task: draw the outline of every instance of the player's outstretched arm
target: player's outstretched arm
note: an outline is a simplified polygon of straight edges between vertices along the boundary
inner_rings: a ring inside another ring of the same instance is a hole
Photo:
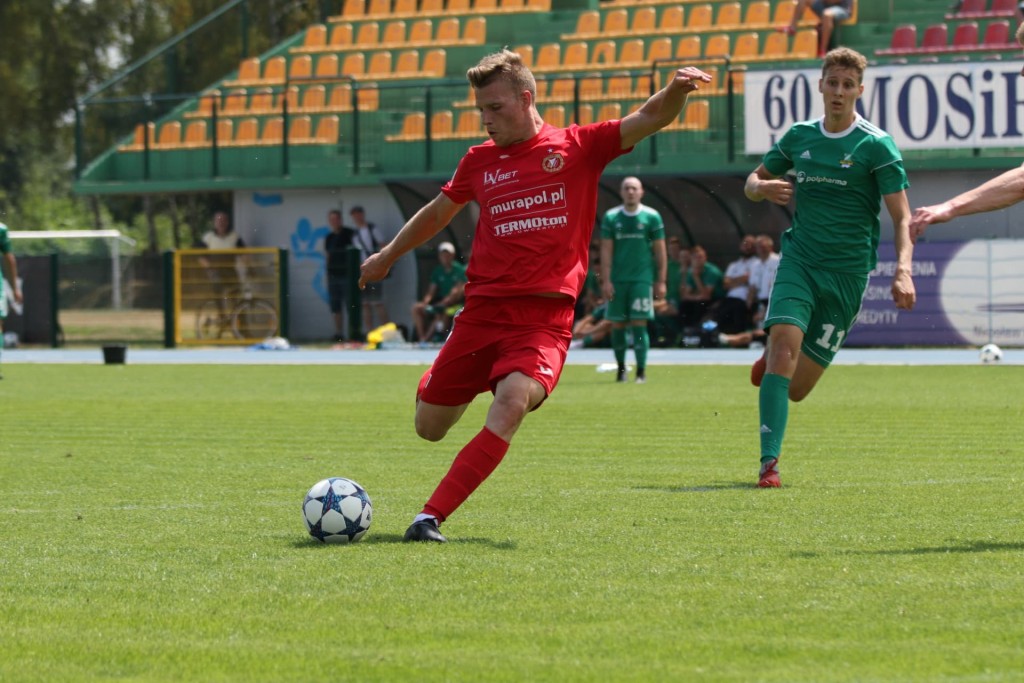
[[[894,243],[897,259],[897,269],[892,281],[891,290],[894,302],[897,308],[908,310],[912,309],[916,302],[916,292],[912,277],[912,266],[913,244],[909,233],[910,210],[905,190],[882,196],[893,221],[894,229]]]
[[[366,259],[361,266],[359,283],[360,289],[367,283],[384,279],[392,266],[401,256],[430,239],[444,228],[465,205],[455,203],[443,193],[439,193],[433,200],[423,207],[408,221],[394,238],[378,252]]]
[[[1024,200],[1024,166],[1003,173],[975,188],[937,205],[922,207],[914,210],[910,223],[910,237],[915,240],[924,233],[929,225],[936,223],[944,223],[958,217],[1005,208]]]
[[[746,197],[752,201],[759,202],[766,199],[780,205],[787,205],[793,197],[793,185],[788,181],[772,174],[761,163],[747,178],[744,189]]]
[[[712,79],[710,75],[694,67],[684,67],[676,71],[673,77],[664,88],[650,97],[640,108],[623,118],[620,124],[621,149],[628,149],[676,120],[685,105],[688,93],[698,89],[701,83],[710,83]]]

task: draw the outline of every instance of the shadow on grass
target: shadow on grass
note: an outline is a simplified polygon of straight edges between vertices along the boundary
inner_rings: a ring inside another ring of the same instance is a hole
[[[917,555],[940,554],[976,553],[1024,550],[1024,542],[1001,542],[977,541],[955,545],[931,547],[881,550],[838,550],[827,553],[803,552],[793,553],[793,557],[800,558],[813,559],[826,555],[854,555],[877,556]]]
[[[355,544],[336,544],[320,543],[310,538],[293,541],[292,545],[297,548],[313,548],[340,547],[383,544],[395,544],[404,543],[404,536],[400,534],[369,534]],[[487,546],[497,550],[517,550],[517,544],[511,540],[499,541],[483,538],[470,537],[468,538],[449,538],[448,544],[463,545],[473,544]],[[426,543],[421,545],[442,545],[440,544]]]
[[[729,490],[753,490],[757,488],[754,485],[746,481],[744,482],[722,482],[692,486],[637,486],[633,489],[640,490],[668,493],[699,493]]]

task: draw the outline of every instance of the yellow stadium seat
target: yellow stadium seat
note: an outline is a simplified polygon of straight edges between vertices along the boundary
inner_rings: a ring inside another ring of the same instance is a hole
[[[401,20],[395,20],[385,23],[383,33],[381,39],[381,44],[393,48],[399,48],[405,45],[407,38],[406,39],[407,27],[405,21]]]
[[[744,20],[745,28],[754,29],[764,29],[771,28],[771,12],[769,0],[756,0],[748,4]]]
[[[448,0],[446,12],[448,14],[469,14],[471,10],[471,4],[470,0]]]
[[[337,144],[340,132],[340,121],[338,116],[331,115],[322,117],[317,124],[315,136],[316,141],[325,144]]]
[[[436,43],[440,45],[457,45],[460,41],[460,19],[456,17],[443,18],[438,23],[437,30],[433,38]]]
[[[362,47],[371,47],[376,45],[380,42],[379,35],[380,30],[378,22],[374,21],[370,21],[360,25],[356,34],[355,45]]]
[[[586,38],[596,36],[600,31],[600,13],[596,10],[583,10],[578,16],[574,33],[575,37]]]
[[[326,105],[326,90],[324,85],[315,85],[306,88],[302,95],[301,112],[312,113],[322,111]]]
[[[602,40],[594,44],[591,56],[590,63],[595,65],[599,65],[603,64],[608,65],[612,64],[616,62],[616,43],[612,40]]]
[[[646,63],[653,64],[657,61],[662,61],[671,59],[672,55],[672,42],[670,38],[665,37],[651,40],[647,50]]]
[[[430,126],[430,133],[433,138],[445,138],[450,137],[454,131],[454,119],[452,111],[448,110],[443,110],[432,114]]]
[[[678,59],[687,59],[700,58],[702,55],[701,36],[694,35],[692,36],[685,36],[680,38],[677,44],[674,56]]]
[[[652,7],[640,7],[634,11],[633,17],[630,27],[630,32],[634,35],[639,35],[653,32],[656,28],[656,10]]]
[[[332,87],[329,99],[327,105],[328,110],[333,111],[352,111],[352,89],[350,84],[346,83],[342,83]]]
[[[262,82],[269,84],[283,84],[286,79],[287,62],[284,56],[275,56],[268,59],[264,68]]]
[[[689,12],[689,16],[687,22],[687,28],[694,31],[703,30],[709,30],[712,25],[712,9],[710,4],[706,3],[695,5]]]
[[[346,75],[356,77],[362,75],[365,70],[365,55],[361,52],[354,52],[345,56],[339,75]]]
[[[370,0],[367,9],[367,15],[377,18],[388,18],[391,13],[391,0]]]
[[[704,57],[708,58],[715,57],[729,57],[731,48],[729,34],[716,34],[709,37],[704,49]]]
[[[767,35],[761,54],[761,58],[769,60],[782,60],[786,58],[789,48],[789,39],[788,35],[782,32],[773,31]]]
[[[793,39],[792,47],[790,53],[791,58],[798,59],[812,59],[816,57],[818,48],[818,40],[817,31],[813,29],[804,29],[797,32]]]
[[[579,97],[583,100],[596,100],[602,97],[604,90],[604,79],[599,75],[590,75],[579,79],[578,86]]]
[[[677,33],[684,28],[684,14],[682,6],[677,5],[673,5],[664,8],[658,24],[658,29],[660,32],[673,33]]]
[[[170,121],[161,125],[156,143],[156,147],[169,147],[180,146],[182,141],[181,135],[182,131],[180,121]]]
[[[558,43],[541,44],[533,70],[538,71],[548,71],[556,69],[560,66],[561,45]]]
[[[422,16],[432,15],[431,16],[441,15],[445,13],[444,6],[444,0],[422,0],[418,14]]]
[[[593,106],[589,104],[580,104],[577,109],[578,109],[574,122],[581,126],[591,124],[594,120]]]
[[[731,56],[734,61],[750,61],[758,58],[760,54],[759,40],[758,33],[754,32],[746,32],[737,36]]]
[[[366,9],[365,0],[345,0],[342,12],[342,16],[348,18],[355,18],[357,19],[365,15]]]
[[[625,35],[628,31],[628,12],[624,9],[616,9],[608,11],[605,15],[602,33],[610,35]]]
[[[412,17],[416,15],[418,11],[417,4],[417,0],[394,0],[394,4],[391,10],[392,16]]]
[[[483,137],[485,133],[482,126],[481,116],[479,111],[475,109],[470,109],[460,113],[454,137],[465,138],[474,138]]]
[[[307,79],[312,76],[312,58],[308,55],[301,55],[296,57],[293,57],[289,65],[289,80],[296,80]]]
[[[575,81],[571,78],[560,78],[551,81],[549,92],[546,100],[550,102],[564,102],[573,101],[575,97]]]
[[[288,135],[288,141],[293,144],[310,142],[312,136],[311,121],[310,116],[297,116],[290,119]]]
[[[534,53],[532,45],[521,45],[511,48],[515,53],[519,54],[524,65],[532,69],[533,65],[533,57]]]
[[[245,111],[247,107],[247,91],[244,89],[233,89],[224,97],[221,113],[228,115],[238,115]]]
[[[390,142],[420,140],[424,139],[426,134],[426,117],[424,113],[420,112],[413,112],[405,115],[401,129],[399,133],[385,136],[385,140]]]
[[[418,50],[413,49],[400,52],[394,65],[394,68],[391,75],[398,77],[415,77],[419,72],[420,58],[420,54]]]
[[[393,58],[390,50],[382,50],[372,54],[368,67],[365,73],[369,76],[387,76],[391,74],[392,70]]]
[[[569,44],[566,49],[563,58],[562,66],[568,69],[574,69],[583,68],[588,62],[588,46],[586,42],[577,41]]]
[[[249,107],[250,113],[259,114],[266,114],[275,111],[274,94],[272,88],[261,88],[253,93],[250,100]]]
[[[379,109],[380,101],[380,90],[375,83],[361,83],[356,95],[358,109],[361,111],[375,111]]]
[[[303,40],[303,48],[310,49],[316,50],[325,46],[327,37],[327,27],[323,24],[312,24],[307,30]]]
[[[194,148],[208,145],[207,134],[207,123],[205,120],[191,121],[187,126],[185,132],[184,146]]]
[[[337,77],[338,73],[338,57],[334,54],[324,54],[319,57],[317,61],[314,77],[319,78],[324,78],[329,79]]]
[[[739,2],[727,2],[719,6],[718,13],[714,27],[717,30],[736,30],[741,24],[741,7]]]
[[[424,76],[439,78],[445,76],[447,52],[441,48],[436,48],[428,51],[425,56],[422,67],[422,72]]]
[[[620,66],[639,67],[644,65],[644,42],[640,39],[630,39],[622,42],[621,49],[616,64]]]
[[[566,123],[566,118],[565,107],[562,105],[552,105],[545,108],[542,118],[543,118],[545,122],[557,127],[565,127]]]
[[[463,32],[461,43],[469,45],[481,45],[485,43],[486,39],[486,19],[483,17],[471,17],[466,23]],[[530,48],[532,56],[532,45]]]
[[[351,23],[340,23],[334,26],[331,32],[330,41],[331,48],[342,48],[347,47],[353,44],[354,29]]]
[[[614,103],[607,103],[601,106],[597,113],[595,120],[599,122],[621,119],[621,104],[616,102]]]
[[[261,144],[280,144],[283,140],[283,117],[273,117],[268,119],[264,123],[263,130],[260,139]]]
[[[240,121],[236,130],[232,143],[236,145],[250,145],[255,144],[258,139],[258,119],[254,117],[249,117]]]

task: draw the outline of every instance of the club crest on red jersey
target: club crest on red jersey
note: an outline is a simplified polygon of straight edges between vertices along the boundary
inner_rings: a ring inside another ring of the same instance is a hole
[[[543,170],[549,173],[554,173],[560,171],[564,167],[565,163],[564,157],[559,153],[552,153],[545,157],[542,162],[542,166]]]

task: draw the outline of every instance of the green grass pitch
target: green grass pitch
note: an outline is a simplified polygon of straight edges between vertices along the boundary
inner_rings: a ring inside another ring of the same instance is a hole
[[[743,367],[654,366],[647,385],[617,384],[591,367],[569,366],[548,404],[527,418],[501,467],[444,527],[448,545],[403,545],[400,537],[462,445],[480,429],[489,400],[482,395],[442,443],[419,441],[412,428],[413,392],[423,367],[281,366],[4,365],[0,401],[0,680],[6,681],[788,681],[1019,681],[1024,679],[1024,474],[1024,370],[1018,367],[834,367],[807,401],[792,406],[779,490],[757,490],[757,396]],[[374,500],[374,524],[362,543],[322,547],[306,535],[299,509],[308,486],[327,476],[348,476],[365,486]]]

